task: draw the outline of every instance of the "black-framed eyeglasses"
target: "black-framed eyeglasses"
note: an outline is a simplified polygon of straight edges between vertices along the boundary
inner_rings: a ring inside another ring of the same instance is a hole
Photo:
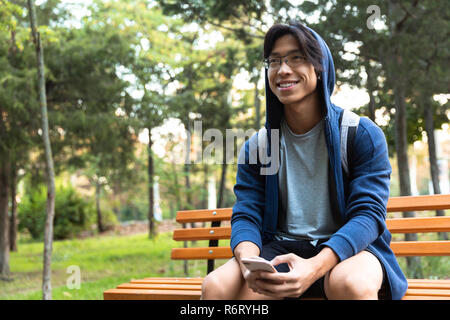
[[[264,64],[265,68],[271,71],[276,70],[278,70],[281,66],[284,61],[289,67],[294,68],[306,62],[307,62],[307,58],[302,55],[298,53],[293,53],[286,56],[280,57],[271,57],[264,59]]]

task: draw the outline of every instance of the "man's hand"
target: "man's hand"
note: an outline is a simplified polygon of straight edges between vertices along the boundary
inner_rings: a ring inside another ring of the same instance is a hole
[[[236,247],[234,251],[234,255],[238,262],[240,266],[242,273],[242,274],[245,279],[246,272],[249,271],[243,264],[241,261],[242,258],[248,258],[254,256],[259,256],[260,252],[258,246],[253,243],[248,241],[244,241],[244,242],[239,243]]]
[[[275,257],[271,262],[275,266],[282,263],[287,263],[290,269],[290,271],[286,273],[271,273],[262,271],[252,272],[245,276],[250,288],[255,292],[278,298],[293,297],[297,297],[304,293],[319,277],[318,269],[314,259],[304,259],[292,253]]]
[[[323,276],[339,262],[339,259],[332,249],[325,247],[315,256],[309,259],[304,259],[292,253],[275,257],[271,262],[275,266],[284,263],[288,264],[290,271],[286,273],[281,272],[273,273],[262,271],[251,272],[242,263],[240,259],[255,256],[259,256],[259,248],[253,243],[245,241],[239,244],[235,249],[234,253],[236,258],[240,265],[244,279],[247,281],[249,288],[255,292],[279,298],[290,297],[297,297],[304,293],[312,284]]]
[[[248,269],[243,265],[242,269],[243,275],[244,278],[247,283],[248,287],[253,291],[257,293],[263,293],[259,291],[261,290],[260,289],[257,284],[257,281],[260,281],[260,279],[264,279],[264,275],[269,273],[271,272],[261,271],[251,271]],[[270,283],[279,285],[284,283],[284,281],[266,280],[263,281],[270,281]]]
[[[298,297],[304,293],[313,283],[322,277],[338,263],[339,259],[332,249],[324,247],[319,254],[309,259],[304,259],[292,253],[275,257],[271,262],[275,266],[284,263],[288,264],[290,271],[286,273],[280,272],[276,273],[272,273],[260,271],[254,272],[247,276],[252,282],[254,278],[254,285],[250,288],[255,292],[279,298],[292,297]]]

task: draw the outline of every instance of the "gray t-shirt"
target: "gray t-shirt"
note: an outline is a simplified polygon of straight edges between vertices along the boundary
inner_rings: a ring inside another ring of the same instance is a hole
[[[280,152],[279,187],[280,202],[278,220],[277,240],[296,240],[303,239],[310,240],[312,244],[316,245],[318,240],[328,238],[340,228],[340,223],[332,213],[329,199],[328,184],[328,153],[326,145],[324,129],[324,120],[320,121],[315,127],[305,134],[294,134],[283,119],[281,125]]]

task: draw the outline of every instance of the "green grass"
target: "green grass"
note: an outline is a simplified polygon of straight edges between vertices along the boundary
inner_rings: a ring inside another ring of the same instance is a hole
[[[177,243],[171,239],[172,233],[160,233],[155,239],[149,240],[147,233],[128,236],[105,236],[82,239],[54,241],[52,259],[52,277],[53,299],[63,300],[82,299],[103,299],[103,291],[115,287],[121,283],[128,282],[132,279],[148,277],[161,277],[184,276],[183,267],[183,261],[175,261],[170,259],[171,248],[182,246],[182,243]],[[0,281],[0,299],[41,299],[43,248],[43,243],[24,242],[20,241],[18,245],[18,252],[10,252],[10,265],[13,281],[9,282]],[[80,267],[81,281],[80,289],[68,289],[67,282],[71,274],[67,272],[67,268],[73,265]],[[189,277],[205,276],[206,261],[189,261]],[[198,241],[197,245],[206,245]]]

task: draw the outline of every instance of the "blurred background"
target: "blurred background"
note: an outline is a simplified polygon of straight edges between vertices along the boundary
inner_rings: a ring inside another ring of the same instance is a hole
[[[333,1],[269,0],[263,1],[153,0],[89,0],[37,0],[35,5],[43,52],[50,142],[53,156],[56,183],[52,277],[55,297],[59,299],[102,299],[102,292],[134,277],[158,275],[173,276],[183,274],[182,262],[170,262],[170,248],[178,245],[170,239],[177,210],[232,207],[235,200],[233,191],[237,164],[202,160],[197,157],[210,142],[202,136],[207,129],[217,129],[225,137],[227,130],[259,130],[265,123],[264,76],[262,46],[265,33],[273,23],[297,20],[316,30],[328,42],[335,64],[337,81],[331,102],[374,120],[384,130],[388,143],[392,169],[391,196],[450,193],[449,59],[450,3],[446,1]],[[27,2],[19,0],[0,0],[0,257],[0,299],[39,299],[47,193],[47,179],[39,96],[37,65]],[[450,277],[449,258],[421,258],[413,267],[402,260],[402,266],[409,277]],[[72,265],[80,266],[82,280],[81,289],[69,290],[67,268]],[[189,276],[203,276],[206,267],[194,261],[189,269]],[[419,213],[426,215],[449,215],[448,211]],[[200,134],[194,134],[195,121],[203,126]],[[236,140],[235,160],[243,141]],[[218,160],[226,156],[216,150]]]

